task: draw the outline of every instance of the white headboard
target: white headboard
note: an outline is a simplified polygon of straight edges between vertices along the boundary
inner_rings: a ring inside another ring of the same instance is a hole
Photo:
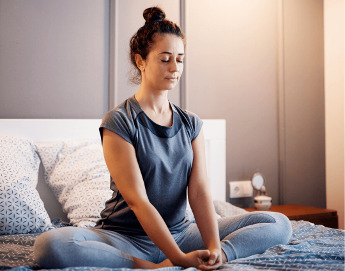
[[[223,119],[203,119],[203,128],[205,140],[205,149],[206,155],[207,171],[211,193],[213,200],[217,200],[226,201],[226,121]]]
[[[99,138],[99,127],[101,123],[101,119],[0,119],[0,135],[18,136],[28,138],[36,142],[62,141],[67,140],[86,139]],[[205,137],[205,146],[206,152],[207,168],[211,192],[213,199],[216,200],[226,201],[226,163],[225,159],[226,155],[226,125],[225,120],[215,120],[205,119],[203,128]],[[62,212],[62,208],[43,179],[43,167],[40,166],[37,189],[45,205],[46,210],[51,218],[58,217],[68,222],[66,214]]]

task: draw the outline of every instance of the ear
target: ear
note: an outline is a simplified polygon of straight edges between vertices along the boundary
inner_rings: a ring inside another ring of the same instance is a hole
[[[143,60],[142,56],[139,54],[135,54],[135,59],[137,67],[139,68],[142,73],[145,69],[145,60]]]

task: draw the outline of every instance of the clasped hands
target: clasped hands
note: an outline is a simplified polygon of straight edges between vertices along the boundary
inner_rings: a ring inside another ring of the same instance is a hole
[[[205,270],[205,271],[218,269],[217,268],[222,264],[222,251],[219,249],[215,249],[211,250],[199,250],[193,251],[184,255],[182,258],[177,261],[173,263],[168,259],[161,263],[165,267],[168,261],[174,266],[180,266],[185,268],[194,267],[198,269],[199,270]]]
[[[196,250],[198,251],[194,251],[187,254],[186,255],[187,263],[188,261],[190,267],[194,267],[200,270],[213,270],[218,268],[222,263],[222,255],[220,250],[211,250],[213,251],[205,250]]]

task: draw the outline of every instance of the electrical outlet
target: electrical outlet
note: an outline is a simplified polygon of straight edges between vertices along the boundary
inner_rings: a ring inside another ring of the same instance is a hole
[[[229,197],[232,198],[233,198],[252,197],[253,193],[253,188],[250,180],[246,180],[242,181],[235,181],[229,182],[229,186],[230,190]]]

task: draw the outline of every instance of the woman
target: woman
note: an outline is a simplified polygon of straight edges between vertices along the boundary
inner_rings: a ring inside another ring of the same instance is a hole
[[[112,198],[108,200],[95,229],[88,229],[69,227],[46,232],[39,237],[35,244],[35,260],[44,268],[61,268],[71,266],[125,267],[134,268],[154,268],[170,266],[194,267],[204,270],[213,270],[225,262],[238,258],[264,252],[268,247],[281,243],[286,243],[291,235],[291,227],[288,219],[281,214],[266,212],[256,212],[230,218],[222,218],[217,220],[209,190],[207,179],[202,121],[193,113],[182,110],[168,101],[168,91],[175,87],[182,74],[185,43],[184,35],[177,25],[165,19],[165,14],[158,6],[144,10],[144,17],[146,22],[131,39],[131,61],[138,72],[140,87],[137,93],[105,115],[100,128],[105,160],[111,176],[111,188],[114,192]],[[195,217],[196,223],[192,223],[185,218],[187,195]]]

